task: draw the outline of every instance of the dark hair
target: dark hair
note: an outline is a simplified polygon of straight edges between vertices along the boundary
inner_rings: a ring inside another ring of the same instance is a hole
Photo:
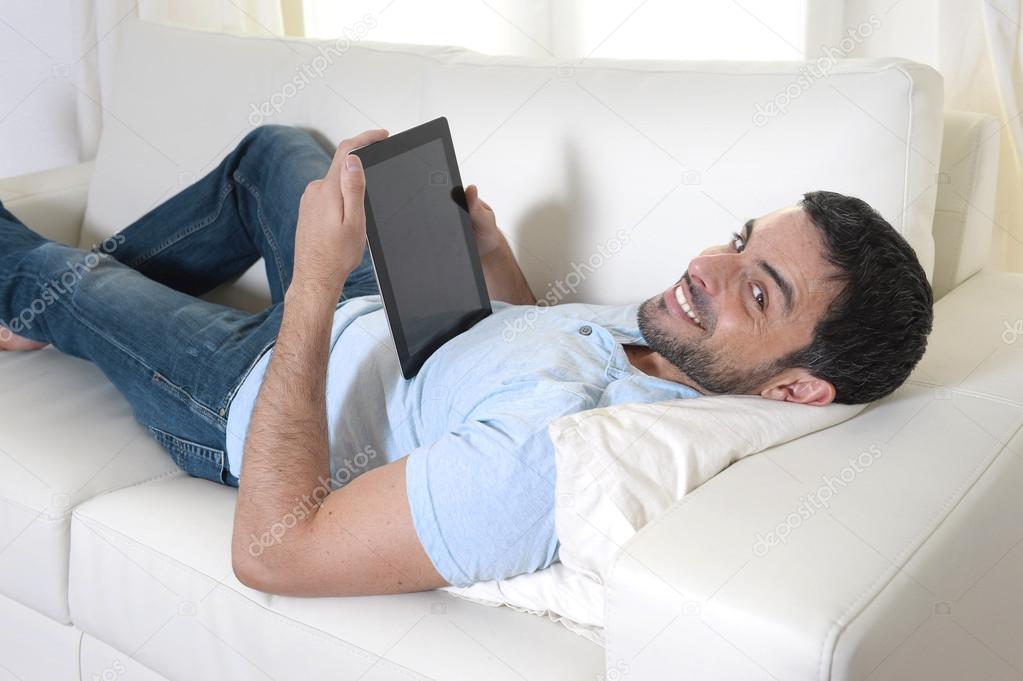
[[[819,230],[824,242],[825,259],[838,268],[844,285],[816,326],[813,340],[809,345],[782,360],[783,366],[804,368],[816,377],[830,382],[836,390],[836,402],[855,404],[870,402],[888,395],[903,383],[924,353],[933,318],[933,296],[931,287],[912,247],[876,210],[860,199],[828,191],[807,192],[799,204]]]

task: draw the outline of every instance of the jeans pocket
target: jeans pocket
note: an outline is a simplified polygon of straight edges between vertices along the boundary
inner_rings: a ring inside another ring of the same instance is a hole
[[[176,464],[191,476],[207,479],[225,485],[225,450],[210,447],[189,441],[152,426],[146,426],[153,436],[171,455]]]

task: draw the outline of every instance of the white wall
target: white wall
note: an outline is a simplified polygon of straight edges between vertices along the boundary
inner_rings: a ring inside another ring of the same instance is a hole
[[[0,0],[0,178],[79,162],[76,108],[77,92],[72,84],[78,55],[73,53],[71,0]]]

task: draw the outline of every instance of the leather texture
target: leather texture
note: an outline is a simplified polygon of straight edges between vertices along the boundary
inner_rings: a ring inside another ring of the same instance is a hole
[[[108,124],[99,149],[80,243],[99,242],[211,168],[255,122],[297,125],[319,131],[331,145],[366,128],[385,127],[395,132],[443,114],[449,121],[464,183],[476,183],[511,240],[525,272],[539,298],[555,291],[557,302],[632,303],[675,282],[687,261],[708,245],[722,243],[748,219],[798,201],[805,190],[832,189],[860,196],[876,207],[913,244],[929,274],[933,265],[932,221],[942,133],[942,80],[931,68],[898,59],[846,60],[800,92],[783,114],[758,119],[758,108],[796,87],[806,68],[797,62],[629,62],[590,60],[571,66],[543,60],[489,57],[451,48],[400,46],[355,42],[305,87],[293,87],[292,79],[321,54],[309,41],[252,39],[136,23],[125,29]],[[258,306],[266,296],[260,264],[219,301]]]
[[[230,564],[230,542],[236,491],[197,478],[175,475],[90,500],[75,509],[72,534],[70,597],[71,614],[78,627],[168,677],[199,680],[256,678],[291,679],[330,678],[355,679],[478,679],[482,675],[495,680],[593,678],[603,671],[602,649],[553,622],[504,608],[490,608],[458,599],[442,591],[375,597],[305,599],[270,596],[246,588],[235,579]]]
[[[67,244],[78,245],[85,210],[87,193],[93,173],[94,164],[90,162],[0,180],[0,199],[7,209],[18,215],[23,222],[33,226],[43,236]]]
[[[0,414],[4,414],[0,446],[0,548],[0,592],[63,623],[70,623],[67,605],[68,553],[71,513],[78,504],[97,495],[179,471],[163,449],[136,423],[125,400],[97,368],[85,361],[62,354],[50,347],[31,353],[0,353]]]
[[[938,185],[934,221],[935,257],[935,275],[932,281],[936,299],[941,297],[988,264],[993,226],[993,213],[989,212],[994,205],[998,174],[1001,122],[993,116],[970,112],[952,111],[946,113],[941,160],[941,169],[936,179]]]
[[[910,386],[846,423],[732,465],[635,536],[619,553],[606,594],[607,652],[542,618],[462,601],[440,592],[354,599],[282,599],[253,592],[235,582],[227,562],[233,492],[184,475],[132,419],[125,403],[92,367],[50,351],[0,357],[0,623],[3,664],[20,679],[93,678],[111,649],[167,678],[308,678],[310,672],[382,678],[723,679],[1019,678],[1021,543],[1020,470],[1021,340],[999,340],[1022,317],[1020,277],[981,272],[941,300],[931,348]],[[315,127],[332,141],[380,124],[395,131],[442,113],[450,118],[465,181],[479,183],[539,292],[605,247],[602,259],[565,300],[624,301],[658,289],[696,249],[723,237],[744,219],[798,199],[798,191],[824,187],[861,195],[876,205],[930,261],[932,212],[942,135],[940,78],[930,69],[898,60],[851,61],[795,98],[788,113],[754,125],[755,104],[771,100],[799,76],[798,64],[586,62],[577,67],[483,57],[458,50],[358,44],[264,121]],[[85,212],[78,168],[0,182],[0,198],[18,186],[15,213],[53,238],[90,245],[141,214],[214,164],[258,117],[252,114],[320,52],[303,41],[242,38],[124,22],[119,74]],[[762,556],[754,555],[758,534],[776,532],[821,484],[874,444],[882,454],[819,509]],[[988,226],[968,219],[937,234],[960,244],[937,256],[935,282],[958,282],[975,270]],[[978,178],[995,151],[976,130],[991,123],[951,117],[943,141],[978,153]],[[266,298],[255,270],[224,298],[250,308]],[[984,180],[955,185],[982,214],[993,215]],[[614,254],[606,246],[623,229],[631,243]]]

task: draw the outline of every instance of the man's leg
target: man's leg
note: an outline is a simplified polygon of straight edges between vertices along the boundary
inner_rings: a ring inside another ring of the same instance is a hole
[[[49,241],[29,230],[0,205],[0,324],[26,339],[53,344],[58,350],[94,362],[129,401],[135,416],[190,474],[234,485],[238,484],[227,468],[224,453],[227,409],[235,389],[258,355],[276,339],[282,308],[279,303],[254,316],[203,301],[160,284],[104,254],[92,253]]]
[[[264,260],[273,303],[280,302],[291,280],[294,256],[294,237],[300,199],[308,182],[324,177],[332,158],[308,133],[293,127],[269,125],[251,130],[212,172],[153,210],[100,246],[122,263],[175,290],[198,296],[243,273],[262,256]],[[346,297],[377,292],[369,259],[366,252],[363,263],[346,286]]]
[[[275,340],[281,317],[280,302],[291,278],[298,203],[308,181],[324,176],[331,157],[303,131],[279,126],[265,126],[250,132],[213,172],[103,243],[99,253],[89,253],[50,242],[28,229],[0,205],[0,334],[9,335],[3,325],[24,338],[25,346],[15,342],[7,349],[27,349],[53,341],[61,351],[95,362],[129,400],[136,416],[190,473],[237,484],[222,461],[227,408],[236,388],[258,356]],[[252,316],[226,307],[208,304],[184,294],[202,294],[242,272],[263,256],[275,306]],[[379,293],[367,250],[361,264],[346,280],[342,298]],[[136,268],[143,278],[120,263]]]

